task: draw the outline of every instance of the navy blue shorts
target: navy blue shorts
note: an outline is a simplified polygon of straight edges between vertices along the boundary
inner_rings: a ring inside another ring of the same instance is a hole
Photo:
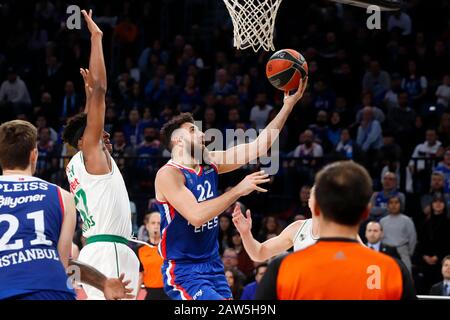
[[[58,291],[54,291],[48,290],[46,291],[37,291],[20,295],[15,296],[10,298],[12,300],[75,300],[75,296],[73,293]]]
[[[164,261],[162,269],[165,293],[173,300],[217,300],[232,299],[232,294],[224,274],[224,269],[222,261],[218,258],[208,262],[196,263],[187,263],[177,264],[175,260]]]

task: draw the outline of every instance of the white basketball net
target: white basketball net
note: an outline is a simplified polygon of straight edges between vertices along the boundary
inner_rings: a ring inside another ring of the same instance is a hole
[[[234,46],[238,49],[243,50],[251,47],[256,52],[261,48],[267,51],[275,50],[273,43],[273,33],[276,15],[282,0],[223,0],[231,16],[234,29]]]

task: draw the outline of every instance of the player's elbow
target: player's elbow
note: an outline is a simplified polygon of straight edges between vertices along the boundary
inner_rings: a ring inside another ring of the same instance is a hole
[[[190,220],[189,218],[189,223],[196,228],[201,227],[203,225],[203,221],[201,221],[201,219],[193,217]]]

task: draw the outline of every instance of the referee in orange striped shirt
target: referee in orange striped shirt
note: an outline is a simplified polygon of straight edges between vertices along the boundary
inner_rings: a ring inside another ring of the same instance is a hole
[[[270,265],[257,290],[256,299],[271,300],[386,300],[416,299],[411,278],[405,266],[399,261],[391,257],[370,249],[359,244],[356,238],[360,223],[367,218],[369,211],[369,201],[372,194],[372,181],[366,170],[359,165],[351,161],[340,161],[327,166],[317,174],[315,186],[316,203],[314,204],[313,213],[318,219],[320,227],[319,239],[316,244],[300,251],[277,258]]]

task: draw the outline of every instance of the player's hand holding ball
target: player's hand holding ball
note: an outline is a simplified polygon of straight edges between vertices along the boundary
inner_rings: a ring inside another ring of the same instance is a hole
[[[308,78],[308,65],[304,57],[297,51],[290,49],[283,49],[274,53],[269,60],[266,66],[266,75],[270,83],[277,89],[284,91],[284,105],[293,108],[295,105],[301,98],[307,86]],[[289,95],[293,90],[297,90],[293,95]]]

